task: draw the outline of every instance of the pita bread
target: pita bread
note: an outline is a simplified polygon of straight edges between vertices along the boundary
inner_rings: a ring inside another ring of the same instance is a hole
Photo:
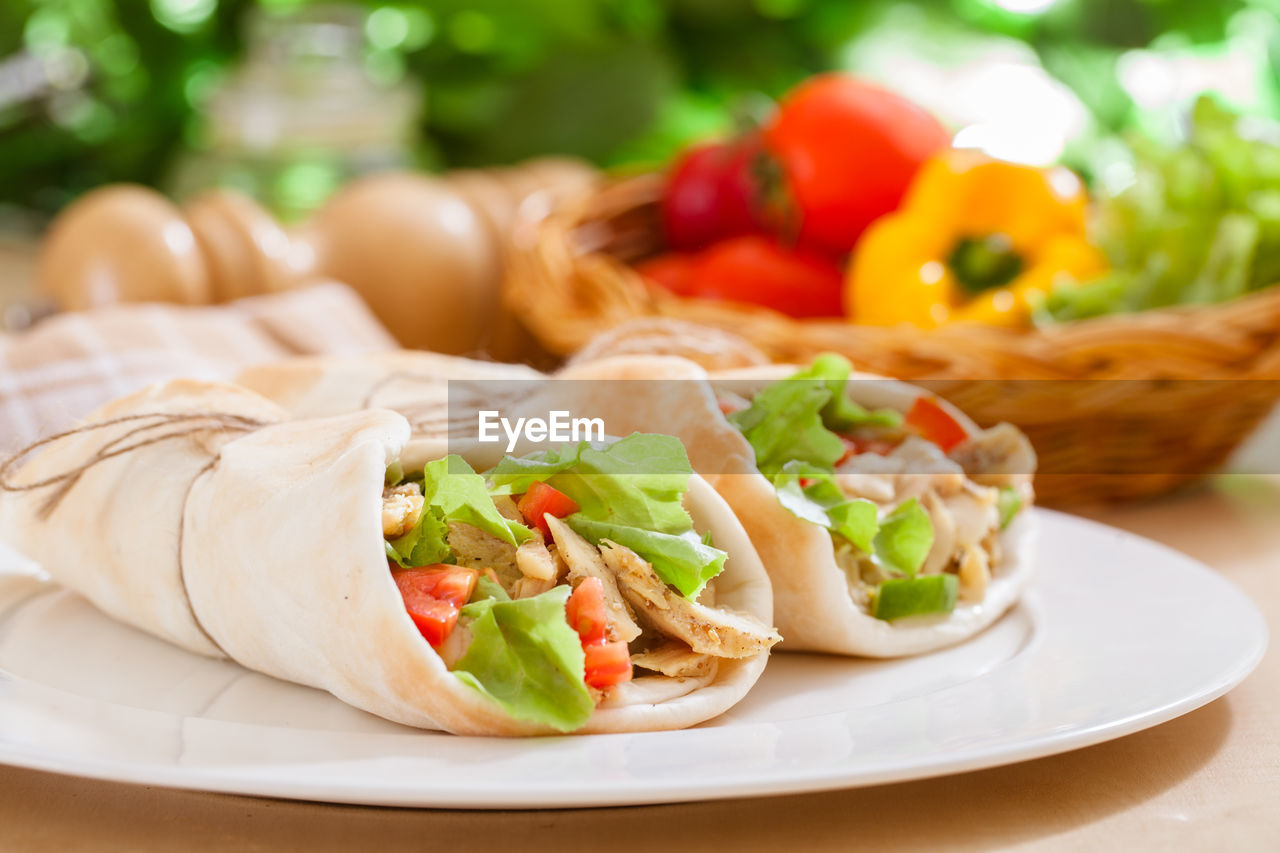
[[[268,424],[244,435],[209,431],[140,448],[87,469],[48,518],[40,516],[44,490],[0,493],[0,530],[11,544],[40,562],[53,578],[86,596],[108,614],[198,654],[224,655],[251,669],[330,692],[357,708],[409,725],[464,734],[521,735],[553,733],[545,726],[517,720],[452,675],[409,618],[388,567],[382,539],[381,502],[386,468],[399,458],[439,458],[444,445],[409,441],[409,423],[393,411],[369,410],[322,418],[285,421],[282,409],[247,390],[214,383],[170,382],[112,404],[94,415],[90,421],[141,413],[223,411],[254,417]],[[713,674],[698,678],[640,677],[599,707],[580,732],[615,732],[683,728],[718,715],[742,698],[766,666],[767,652],[739,660],[723,660]],[[698,530],[711,532],[717,545],[729,553],[723,573],[712,582],[717,603],[773,624],[769,581],[744,529],[712,488],[694,476],[685,500]],[[112,428],[69,436],[38,454],[17,476],[24,483],[82,464],[119,432]]]
[[[770,576],[774,588],[775,624],[784,638],[778,651],[816,651],[871,657],[890,657],[927,652],[962,641],[989,626],[1019,600],[1033,569],[1036,519],[1023,512],[1000,535],[1002,556],[981,603],[960,603],[948,616],[908,618],[889,622],[874,618],[851,598],[845,572],[837,565],[830,533],[825,528],[797,517],[779,503],[773,484],[756,470],[752,446],[721,414],[716,391],[730,389],[748,397],[772,382],[794,375],[802,367],[785,365],[757,366],[709,374],[691,362],[671,356],[621,356],[572,366],[559,374],[560,378],[623,380],[642,378],[656,380],[647,396],[641,392],[647,386],[605,381],[594,383],[594,397],[581,401],[581,412],[604,417],[609,431],[620,435],[634,430],[670,433],[682,439],[694,468],[714,486],[744,524]],[[925,391],[910,384],[869,374],[853,373],[847,386],[850,398],[868,408],[891,408],[905,412]],[[972,434],[979,432],[977,424],[943,400],[941,404]]]

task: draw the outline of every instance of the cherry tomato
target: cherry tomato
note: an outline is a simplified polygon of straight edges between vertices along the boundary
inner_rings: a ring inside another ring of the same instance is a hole
[[[949,134],[933,116],[905,98],[848,75],[826,74],[811,78],[786,95],[764,135],[766,149],[780,164],[790,208],[779,213],[782,219],[797,226],[800,243],[837,252],[850,252],[865,228],[877,218],[897,208],[920,164],[950,144]]]
[[[688,295],[705,299],[745,302],[764,306],[794,317],[832,317],[841,315],[842,295],[842,273],[838,266],[823,256],[781,246],[774,239],[760,235],[751,235],[724,241],[706,250],[694,270],[693,281]]]
[[[688,253],[666,253],[649,259],[636,265],[636,269],[639,273],[677,295],[687,295],[693,287],[693,277],[697,262],[697,255]]]
[[[588,577],[581,582],[566,601],[566,622],[577,631],[584,647],[590,644],[602,643],[606,640],[607,620],[602,582],[598,578]]]
[[[423,636],[434,648],[444,642],[456,624],[460,608],[467,603],[474,591],[479,573],[475,570],[440,564],[434,566],[393,571],[393,577],[403,599],[408,613]]]
[[[721,239],[762,231],[755,212],[757,191],[753,168],[762,149],[757,134],[726,142],[701,144],[688,149],[677,162],[668,179],[660,205],[663,232],[667,245],[674,249],[697,249]]]
[[[544,515],[549,514],[560,519],[578,511],[579,507],[570,497],[543,482],[535,482],[518,502],[517,507],[526,520],[541,531],[545,540],[550,539],[550,531],[545,521]]]
[[[601,689],[631,680],[633,674],[627,644],[621,641],[595,644],[584,647],[585,659],[585,669],[584,682],[590,687]]]
[[[928,396],[922,396],[917,398],[905,419],[905,424],[917,431],[923,438],[936,444],[946,453],[968,438],[968,432],[952,415],[933,398]]]

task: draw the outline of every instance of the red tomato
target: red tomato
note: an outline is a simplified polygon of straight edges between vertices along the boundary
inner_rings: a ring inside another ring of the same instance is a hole
[[[596,644],[584,647],[585,659],[585,669],[584,682],[590,687],[601,689],[631,680],[633,673],[627,643],[620,641]]]
[[[897,208],[921,163],[950,144],[949,134],[936,119],[910,100],[853,77],[839,74],[824,74],[811,78],[787,94],[764,134],[765,146],[781,167],[792,209],[781,212],[782,220],[797,224],[800,243],[838,252],[850,252],[865,228],[877,218]]]
[[[647,278],[678,295],[687,295],[692,286],[694,272],[697,261],[697,255],[686,253],[666,253],[647,260],[637,265],[636,270]]]
[[[422,635],[434,648],[443,643],[456,624],[460,608],[467,603],[475,589],[479,573],[475,570],[440,564],[434,566],[393,571],[393,577],[405,603],[406,609]]]
[[[967,430],[932,397],[922,396],[917,398],[905,419],[905,423],[916,430],[923,438],[936,444],[946,453],[968,438]]]
[[[566,601],[566,619],[569,625],[577,631],[584,647],[590,644],[602,643],[606,640],[607,620],[602,582],[598,578],[588,577],[582,581]]]
[[[421,634],[433,648],[438,648],[449,636],[456,624],[460,610],[447,602],[424,597],[412,604],[405,602],[409,615]]]
[[[580,508],[570,497],[543,482],[535,482],[517,503],[517,507],[526,520],[541,531],[545,540],[550,538],[550,531],[543,516],[547,514],[560,518],[577,512]]]
[[[753,135],[727,142],[702,144],[688,149],[677,162],[669,175],[660,206],[663,231],[667,245],[674,249],[697,249],[722,239],[762,230],[755,213],[757,190],[753,167],[761,151],[760,137]]]
[[[753,235],[724,241],[706,250],[694,271],[694,279],[688,295],[705,299],[745,302],[764,306],[794,317],[838,317],[842,310],[842,273],[838,266],[824,257],[799,250],[785,248],[769,237]]]
[[[886,455],[894,449],[896,445],[892,442],[880,439],[867,439],[855,437],[839,436],[846,449],[845,452],[836,463],[837,467],[852,457],[868,453],[874,453],[880,455]]]

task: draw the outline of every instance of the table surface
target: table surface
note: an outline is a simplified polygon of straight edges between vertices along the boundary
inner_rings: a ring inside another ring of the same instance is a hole
[[[96,781],[0,766],[0,849],[42,850],[235,849],[344,849],[358,844],[372,849],[521,847],[529,851],[607,844],[610,850],[717,847],[737,851],[802,846],[809,849],[952,848],[1053,850],[1158,848],[1271,849],[1280,837],[1280,727],[1276,727],[1280,669],[1273,649],[1250,678],[1225,697],[1179,719],[1129,737],[1062,755],[973,773],[880,787],[784,797],[649,807],[525,812],[464,812],[337,806],[180,791]],[[1193,492],[1138,506],[1087,510],[1085,514],[1170,545],[1212,566],[1256,601],[1275,635],[1280,627],[1280,479],[1239,475],[1222,478]],[[1280,423],[1273,423],[1265,440],[1267,458],[1280,443]],[[1,275],[0,280],[24,280],[26,276]]]

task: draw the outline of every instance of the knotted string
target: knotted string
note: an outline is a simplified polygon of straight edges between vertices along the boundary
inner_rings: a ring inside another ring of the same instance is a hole
[[[183,413],[145,413],[126,415],[85,424],[41,439],[28,445],[6,459],[0,466],[0,490],[11,492],[24,492],[53,487],[51,494],[40,507],[37,514],[42,520],[47,518],[84,474],[100,463],[154,444],[211,430],[238,432],[250,432],[266,425],[265,421],[225,412],[206,411]],[[131,422],[145,422],[131,428],[102,445],[84,461],[67,469],[33,482],[17,483],[14,478],[21,460],[40,448],[77,435],[85,434]],[[146,435],[155,430],[177,425],[176,429],[156,435]]]
[[[0,466],[0,490],[8,492],[26,492],[53,487],[53,491],[37,511],[37,518],[46,519],[84,474],[102,462],[160,443],[213,430],[226,432],[249,433],[264,426],[269,422],[231,413],[206,411],[182,413],[145,413],[126,415],[90,423],[40,439],[7,458]],[[126,423],[138,423],[100,446],[83,462],[36,481],[19,484],[13,480],[20,461],[40,448],[74,436],[86,434]],[[194,625],[213,647],[226,656],[225,651],[204,626],[196,613],[188,591],[182,554],[185,525],[180,519],[177,538],[178,573],[183,596]],[[219,454],[215,452],[188,485],[183,497],[184,517],[186,502],[196,481],[216,464]],[[165,427],[177,427],[155,435],[147,434]]]

